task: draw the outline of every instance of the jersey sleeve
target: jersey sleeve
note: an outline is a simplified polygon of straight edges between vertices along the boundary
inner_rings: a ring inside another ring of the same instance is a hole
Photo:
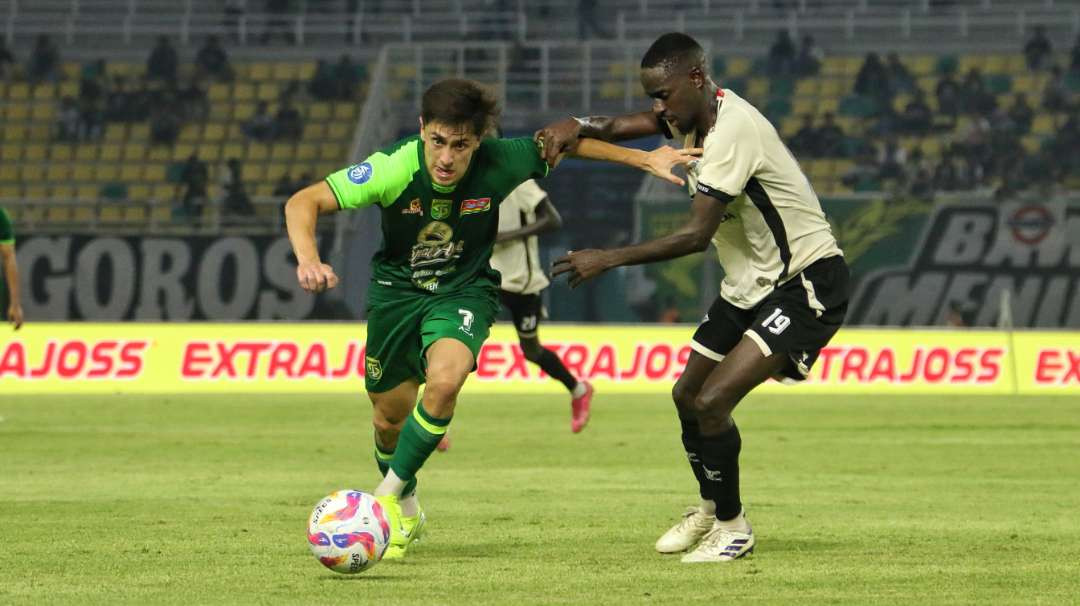
[[[331,174],[325,180],[334,194],[341,209],[359,209],[373,204],[390,205],[408,185],[419,165],[414,142],[400,147],[389,155],[382,151],[374,153],[363,162],[346,168]]]
[[[0,208],[0,244],[15,244],[15,232],[10,218],[4,209]]]
[[[509,173],[515,183],[519,184],[529,179],[542,178],[548,174],[549,167],[542,157],[538,144],[529,137],[496,140],[497,150],[502,157],[502,164]]]
[[[759,167],[761,159],[761,143],[755,125],[748,119],[732,119],[721,122],[707,138],[698,175],[697,191],[724,201],[730,201],[741,194],[750,178]]]

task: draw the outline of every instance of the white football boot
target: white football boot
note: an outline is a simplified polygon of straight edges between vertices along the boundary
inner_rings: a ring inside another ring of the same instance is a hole
[[[721,562],[732,561],[753,552],[755,541],[752,529],[740,513],[745,531],[734,528],[730,522],[724,523],[717,521],[713,524],[712,528],[700,541],[695,549],[682,557],[681,561],[685,563],[714,562]]]
[[[682,520],[665,532],[656,542],[655,549],[661,553],[677,553],[685,551],[695,545],[712,529],[715,518],[713,514],[706,513],[698,507],[690,507],[684,512]]]

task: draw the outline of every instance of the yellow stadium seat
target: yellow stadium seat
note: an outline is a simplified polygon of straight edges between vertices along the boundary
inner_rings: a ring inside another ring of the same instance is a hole
[[[20,187],[16,185],[8,185],[0,185],[0,199],[14,199],[22,197],[22,191]],[[18,218],[22,218],[21,212]],[[20,208],[24,208],[20,204]]]
[[[836,98],[842,96],[847,85],[841,78],[827,78],[826,79],[822,79],[818,90],[819,97],[824,98]]]
[[[28,85],[24,83],[16,83],[10,85],[8,89],[8,99],[12,101],[24,101],[30,99],[30,89]]]
[[[768,93],[769,80],[761,77],[755,77],[750,79],[747,89],[748,95],[756,99],[764,99]]]
[[[967,54],[960,56],[958,64],[958,70],[960,74],[965,75],[973,68],[978,69],[982,71],[986,61],[985,55],[979,54]]]
[[[203,144],[199,146],[198,151],[199,157],[206,162],[217,162],[222,159],[221,154],[222,146],[218,144]]]
[[[19,171],[17,165],[10,163],[0,163],[0,182],[15,182],[19,180]]]
[[[411,63],[399,63],[393,66],[393,75],[394,79],[402,80],[415,78],[417,74],[417,68],[415,64]]]
[[[152,195],[153,199],[160,201],[170,201],[176,196],[176,186],[171,184],[163,183],[159,183],[153,186]]]
[[[23,163],[19,168],[21,176],[21,180],[26,183],[41,182],[45,179],[45,165],[41,163]]]
[[[315,62],[304,62],[298,64],[297,79],[304,81],[308,81],[312,79],[315,73],[317,67]]]
[[[792,114],[795,116],[801,116],[807,114],[814,115],[817,111],[818,99],[814,98],[809,98],[797,97],[792,104]]]
[[[934,55],[918,54],[920,55],[910,55],[906,57],[906,64],[913,75],[920,76],[933,73],[938,57]]]
[[[149,152],[146,157],[147,160],[158,162],[166,162],[170,160],[172,156],[172,150],[168,147],[160,145],[154,145],[149,148]]]
[[[45,145],[35,144],[25,146],[24,151],[24,160],[32,162],[45,160],[46,156],[46,151],[47,149]]]
[[[745,75],[750,71],[751,63],[749,59],[745,57],[731,57],[726,59],[726,76],[731,77],[740,77]]]
[[[64,162],[71,161],[73,157],[73,150],[71,146],[67,144],[56,144],[51,147],[50,154],[50,159],[54,161],[59,161]]]
[[[116,123],[106,125],[103,137],[106,142],[113,143],[119,143],[125,141],[127,138],[127,128],[125,124],[117,124]]]
[[[72,220],[77,223],[84,225],[89,225],[95,223],[95,214],[93,206],[81,205],[73,207],[72,212]],[[76,195],[74,191],[70,199],[74,199]]]
[[[254,103],[237,103],[234,107],[234,111],[233,116],[236,121],[241,122],[248,120],[255,115],[256,107]]]
[[[226,139],[230,141],[241,142],[245,140],[245,136],[241,124],[237,122],[233,122],[228,125],[226,131]]]
[[[250,63],[248,77],[249,79],[258,81],[271,79],[272,74],[272,68],[271,64],[263,62]]]
[[[232,102],[215,102],[210,105],[209,119],[218,122],[229,122],[232,118]]]
[[[81,162],[90,162],[96,160],[98,155],[98,146],[94,144],[83,143],[76,146],[75,159]]]
[[[27,128],[25,125],[21,124],[8,123],[3,125],[3,132],[4,140],[13,143],[21,143],[27,138]]]
[[[89,181],[93,179],[94,168],[92,164],[77,162],[70,171],[70,178],[77,182]]]
[[[249,182],[254,181],[258,181],[266,179],[267,170],[266,169],[267,165],[262,163],[254,163],[243,166],[243,176],[245,181]]]
[[[140,142],[144,142],[149,140],[149,125],[145,123],[132,124],[129,135],[129,140]]]
[[[985,61],[983,69],[986,74],[1003,74],[1008,72],[1008,65],[1009,55],[995,54],[990,54],[985,57]]]
[[[802,121],[801,117],[793,116],[787,116],[781,122],[781,127],[780,132],[782,136],[789,137],[795,134],[801,127]]]
[[[263,198],[272,196],[274,185],[267,183],[258,183],[254,188],[256,196]]]
[[[145,185],[138,184],[128,187],[128,199],[135,201],[145,201],[150,199],[151,188]]]
[[[42,185],[36,184],[34,185],[29,185],[25,186],[23,196],[30,199],[43,200],[47,198],[47,188]]]
[[[244,146],[237,144],[228,144],[224,146],[222,155],[225,159],[234,158],[240,159],[245,157],[245,151]]]
[[[249,161],[264,161],[268,159],[270,155],[268,145],[257,143],[252,143],[248,145],[246,159]]]
[[[125,222],[132,223],[145,223],[147,214],[145,204],[129,204],[124,209],[123,217]]]
[[[67,181],[70,174],[67,163],[55,163],[51,162],[45,172],[45,178],[49,179],[50,183],[58,183],[58,181]]]
[[[334,120],[351,121],[355,120],[357,113],[357,106],[355,103],[346,102],[342,103],[336,103],[334,107]],[[612,98],[622,98],[624,95],[624,87],[622,83],[616,83],[617,94]]]
[[[624,88],[620,82],[612,81],[604,81],[600,87],[600,98],[606,100],[619,99],[623,97]],[[335,115],[339,107],[345,104],[335,104]],[[341,118],[345,120],[349,118]]]
[[[1053,115],[1049,114],[1037,114],[1034,119],[1032,126],[1031,135],[1047,136],[1052,134],[1055,128]]]
[[[219,142],[223,140],[225,135],[225,127],[221,124],[212,123],[206,125],[203,134],[203,140],[209,142]]]
[[[194,143],[199,141],[201,137],[199,126],[190,124],[182,127],[178,139],[178,141],[185,143]]]
[[[49,103],[55,98],[55,86],[51,84],[42,84],[34,88],[33,95],[33,99],[35,100],[35,104],[42,103]]]
[[[317,155],[317,148],[314,144],[302,143],[297,145],[295,157],[297,160],[306,161],[311,161],[316,159]]]
[[[1043,91],[1038,85],[1038,79],[1034,76],[1028,74],[1016,76],[1013,80],[1013,90],[1022,91]]]
[[[1024,55],[1017,53],[1014,55],[1009,55],[1006,60],[1004,69],[1007,74],[1019,75],[1028,71]]]
[[[287,161],[292,159],[294,155],[293,145],[286,143],[277,143],[272,145],[271,150],[271,159],[275,161]]]
[[[30,111],[29,106],[23,103],[14,103],[8,105],[4,110],[4,114],[7,120],[16,121],[26,121],[30,116]]]
[[[1021,144],[1025,151],[1031,154],[1037,153],[1041,148],[1041,140],[1039,137],[1028,135],[1021,138]]]
[[[817,93],[819,86],[819,81],[815,78],[805,78],[798,81],[794,90],[794,94],[797,96],[809,96],[814,95]]]
[[[139,180],[142,178],[143,170],[143,164],[139,163],[129,163],[121,166],[120,175],[120,180],[127,182],[134,182]]]
[[[171,149],[170,159],[173,161],[180,161],[187,160],[197,149],[195,145],[191,144],[177,144]]]
[[[326,125],[322,123],[309,123],[304,126],[303,133],[303,140],[320,140],[326,137]]]
[[[120,145],[107,143],[102,145],[99,159],[103,161],[117,161],[121,159],[123,149]]]
[[[119,168],[113,164],[97,164],[94,170],[94,178],[100,182],[104,182],[115,181],[119,176]]]
[[[111,223],[116,223],[122,221],[124,212],[124,206],[120,204],[105,204],[100,207],[99,218],[102,222]]]
[[[277,84],[270,82],[264,82],[259,85],[257,93],[257,100],[273,103],[278,99],[279,91]]]
[[[320,159],[328,161],[333,160],[337,161],[343,158],[344,156],[339,146],[328,144],[319,145],[320,149]]]
[[[299,64],[292,62],[276,62],[272,67],[272,74],[273,78],[279,81],[290,81],[299,79]]]
[[[32,141],[39,141],[44,142],[52,140],[52,133],[53,125],[49,123],[36,123],[38,124],[33,124],[28,127],[27,140]]]
[[[150,217],[151,222],[160,223],[165,223],[171,221],[171,209],[167,204],[160,203],[151,206]]]
[[[23,148],[22,146],[13,144],[4,144],[0,149],[0,161],[6,163],[13,162],[17,162],[21,159]]]
[[[829,113],[836,113],[839,105],[839,99],[835,97],[828,98],[827,96],[819,99],[817,106],[818,114]]]
[[[308,119],[315,121],[326,121],[330,119],[331,115],[331,104],[324,102],[317,102],[311,104],[309,108]]]
[[[283,176],[289,173],[289,168],[288,164],[282,163],[272,163],[267,165],[265,180],[275,183]]]
[[[94,201],[98,199],[99,195],[99,188],[94,185],[84,185],[79,187],[76,192],[76,198],[82,201]]]
[[[236,102],[249,102],[255,99],[255,89],[253,85],[245,83],[238,83],[233,85],[233,100]]]
[[[156,182],[164,182],[166,178],[166,169],[164,164],[156,163],[152,164],[147,164],[143,174],[143,179],[147,181]]]
[[[49,222],[62,223],[71,222],[72,218],[71,208],[65,205],[50,205],[46,207],[45,220]]]
[[[207,92],[208,98],[211,102],[215,103],[229,100],[231,96],[230,94],[231,90],[228,84],[218,83],[212,83]]]

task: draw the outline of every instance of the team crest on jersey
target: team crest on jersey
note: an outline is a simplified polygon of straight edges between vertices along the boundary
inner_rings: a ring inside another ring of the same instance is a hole
[[[481,198],[479,199],[469,199],[462,202],[460,213],[461,216],[485,212],[489,211],[491,207],[491,198]]]
[[[432,199],[431,213],[432,219],[440,220],[449,217],[451,209],[452,200],[444,199]]]
[[[407,208],[402,209],[401,214],[406,215],[411,214],[420,215],[424,214],[420,200],[417,198],[412,199]]]
[[[367,182],[373,174],[373,168],[371,164],[366,162],[350,167],[347,173],[348,178],[353,184],[361,185]]]
[[[369,356],[365,356],[365,363],[367,376],[373,380],[377,381],[382,377],[383,373],[380,361],[376,358]]]

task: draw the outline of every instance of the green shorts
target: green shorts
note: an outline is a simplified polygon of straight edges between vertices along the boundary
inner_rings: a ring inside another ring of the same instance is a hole
[[[424,356],[428,347],[438,339],[453,338],[465,344],[476,359],[498,313],[497,288],[484,286],[469,286],[453,292],[435,295],[398,289],[373,289],[369,292],[366,349],[365,356],[365,386],[368,391],[377,393],[388,391],[410,378],[425,383],[426,360]]]

